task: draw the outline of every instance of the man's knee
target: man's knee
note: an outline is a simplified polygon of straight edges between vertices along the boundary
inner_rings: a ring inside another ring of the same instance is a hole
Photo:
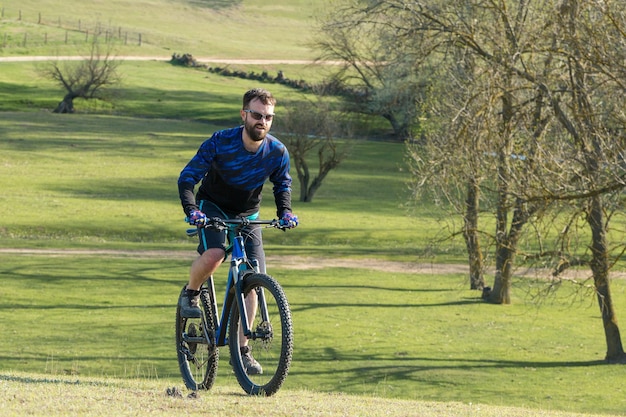
[[[201,256],[202,261],[207,265],[218,265],[222,263],[224,259],[225,253],[224,249],[218,248],[208,248]]]

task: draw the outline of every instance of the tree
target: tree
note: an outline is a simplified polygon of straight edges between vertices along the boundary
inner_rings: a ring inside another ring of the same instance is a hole
[[[480,235],[491,240],[486,246],[493,246],[495,250],[496,273],[493,288],[484,293],[491,302],[509,303],[514,260],[523,228],[537,207],[531,207],[515,196],[525,194],[533,182],[522,181],[525,172],[529,172],[530,160],[521,166],[515,156],[530,154],[542,131],[530,141],[523,112],[532,101],[528,90],[505,68],[487,65],[475,51],[459,44],[457,31],[471,38],[484,49],[512,62],[519,59],[519,52],[513,34],[523,29],[519,22],[521,13],[503,16],[494,8],[473,7],[469,2],[458,4],[441,2],[433,14],[401,7],[397,4],[380,4],[385,13],[401,11],[405,22],[411,22],[402,32],[407,39],[422,28],[440,40],[437,50],[426,49],[438,65],[437,82],[431,82],[432,93],[427,104],[429,120],[424,143],[408,146],[409,162],[419,160],[431,162],[411,166],[416,178],[414,189],[429,186],[463,217],[462,234],[466,244],[470,269],[470,288],[484,289],[483,273],[484,269]],[[488,233],[479,226],[480,200],[494,215],[495,233]],[[432,167],[442,167],[433,172]],[[490,22],[483,26],[478,22]],[[430,18],[437,19],[434,25]]]
[[[94,37],[90,49],[89,55],[78,61],[51,61],[42,69],[43,75],[59,84],[66,91],[63,99],[54,110],[55,113],[74,113],[74,99],[78,98],[87,99],[105,99],[104,93],[106,89],[119,83],[120,79],[117,70],[121,62],[113,57],[109,47],[106,52],[102,52],[98,37]]]
[[[441,115],[435,131],[452,143],[437,154],[431,146],[421,152],[417,166],[432,165],[446,169],[416,171],[418,184],[443,173],[455,173],[454,183],[439,177],[438,184],[447,184],[446,191],[450,196],[466,196],[460,201],[476,202],[471,192],[479,191],[482,206],[492,207],[496,229],[491,237],[496,253],[496,274],[489,300],[498,303],[510,303],[510,280],[520,242],[528,225],[538,227],[545,215],[562,220],[581,212],[589,229],[587,245],[568,247],[566,252],[556,245],[565,240],[584,242],[582,233],[572,240],[573,229],[566,229],[553,240],[554,250],[547,250],[541,231],[536,234],[537,258],[550,263],[556,275],[569,265],[586,265],[590,268],[605,330],[608,361],[619,362],[625,358],[610,292],[609,269],[623,252],[623,242],[611,245],[608,240],[611,219],[609,202],[614,201],[626,188],[626,120],[621,109],[625,96],[626,17],[619,3],[603,0],[506,0],[425,2],[404,0],[364,1],[355,14],[362,20],[386,25],[395,30],[399,50],[413,44],[415,52],[440,57],[437,62],[448,75],[447,82],[456,77],[467,91],[466,100],[454,102]],[[472,76],[459,77],[457,56],[467,56],[473,64]],[[443,87],[432,94],[441,102],[451,98],[451,93]],[[476,159],[467,155],[473,152],[482,155],[483,161],[473,167]],[[425,146],[441,144],[429,135]],[[476,120],[469,123],[457,123],[460,114],[467,120]],[[469,168],[465,175],[455,167]],[[427,40],[426,47],[421,46],[421,40]],[[476,130],[467,134],[467,126]],[[490,236],[484,229],[480,236]],[[453,190],[467,190],[464,194]]]
[[[605,332],[607,347],[606,359],[613,362],[626,362],[626,355],[623,349],[610,289],[609,273],[611,265],[611,256],[607,237],[609,226],[607,212],[609,196],[626,188],[626,171],[624,165],[626,124],[620,110],[615,109],[623,101],[626,94],[624,57],[626,53],[626,17],[618,4],[580,0],[565,0],[560,3],[557,16],[557,24],[562,31],[557,43],[560,50],[564,50],[563,62],[567,77],[562,77],[559,81],[568,87],[563,95],[552,90],[552,106],[561,125],[571,137],[577,159],[576,179],[572,184],[578,189],[573,193],[583,205],[587,223],[592,234],[590,264]],[[565,106],[561,103],[566,98]]]
[[[315,102],[308,101],[286,104],[286,114],[282,117],[280,122],[281,138],[285,143],[290,153],[291,159],[295,165],[300,186],[300,202],[311,202],[324,180],[331,170],[336,169],[348,155],[349,149],[349,143],[341,143],[335,138],[349,136],[348,132],[337,120],[329,104],[320,99]],[[312,151],[317,153],[317,175],[312,177],[309,155]],[[344,126],[350,125],[344,122]]]
[[[426,90],[425,75],[414,72],[416,56],[403,44],[395,43],[395,29],[386,22],[380,23],[366,18],[366,14],[350,6],[346,6],[334,10],[324,19],[320,27],[318,36],[313,45],[320,53],[320,60],[334,60],[341,63],[334,74],[334,84],[340,86],[350,105],[347,110],[365,114],[381,116],[389,122],[397,139],[401,141],[414,138],[414,131],[419,130],[419,121],[417,117]]]

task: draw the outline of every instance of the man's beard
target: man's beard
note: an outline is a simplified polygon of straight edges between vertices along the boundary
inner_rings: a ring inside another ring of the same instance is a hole
[[[256,142],[262,141],[266,136],[267,132],[267,128],[266,130],[265,127],[263,131],[258,131],[254,128],[258,125],[255,123],[253,124],[247,124],[245,125],[245,129],[251,139]]]

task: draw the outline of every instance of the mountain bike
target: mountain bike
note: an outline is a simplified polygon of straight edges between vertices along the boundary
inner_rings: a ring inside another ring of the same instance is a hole
[[[293,328],[290,307],[283,289],[273,277],[260,272],[258,262],[246,256],[244,227],[251,225],[263,225],[260,227],[284,229],[277,220],[251,220],[244,218],[225,219],[209,218],[203,227],[226,231],[229,239],[225,260],[230,256],[230,263],[225,294],[220,317],[216,296],[213,277],[209,278],[200,291],[200,306],[202,313],[201,318],[183,318],[178,305],[176,313],[176,342],[178,362],[183,379],[187,388],[193,390],[209,390],[214,384],[218,367],[219,347],[229,345],[230,363],[240,386],[249,394],[270,396],[277,392],[287,376],[292,359],[293,345]],[[242,330],[257,361],[262,365],[263,373],[255,375],[248,375],[242,361],[239,335]],[[251,293],[256,294],[258,305],[253,320],[249,320],[245,306],[245,299]],[[189,236],[197,235],[198,228],[186,230]]]

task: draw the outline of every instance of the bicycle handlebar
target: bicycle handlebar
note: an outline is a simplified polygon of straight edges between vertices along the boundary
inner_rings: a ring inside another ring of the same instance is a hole
[[[223,219],[216,217],[207,218],[207,219],[204,225],[198,227],[210,228],[218,230],[227,230],[231,228],[244,227],[250,225],[265,225],[268,227],[285,228],[280,225],[279,220],[274,219],[270,220],[252,220],[245,218],[241,218]]]
[[[224,231],[244,227],[250,225],[266,225],[268,228],[273,227],[282,230],[288,229],[288,227],[282,226],[279,220],[275,219],[269,220],[252,220],[245,218],[222,219],[217,217],[206,218],[206,221],[203,225],[199,225],[194,228],[187,229],[187,235],[191,237],[197,235],[199,228],[208,228],[220,231]]]

